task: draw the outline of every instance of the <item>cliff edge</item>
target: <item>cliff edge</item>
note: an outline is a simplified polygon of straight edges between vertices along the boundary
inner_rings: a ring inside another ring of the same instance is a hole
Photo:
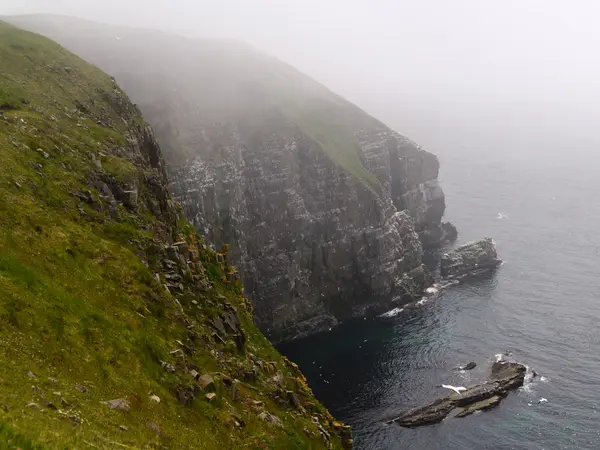
[[[252,322],[252,305],[244,295],[234,267],[228,263],[226,247],[215,253],[204,243],[170,196],[162,154],[149,127],[114,80],[53,42],[0,21],[0,366],[0,440],[2,448],[25,449],[58,448],[297,448],[339,448],[352,446],[349,428],[335,421],[314,397],[298,367],[280,355]]]
[[[438,182],[439,159],[295,69],[244,44],[231,41],[191,39],[152,31],[136,30],[48,16],[10,18],[14,22],[50,36],[114,76],[151,122],[165,151],[175,198],[180,201],[193,225],[217,248],[229,243],[231,259],[237,264],[247,293],[255,305],[256,322],[272,340],[299,336],[325,329],[347,318],[378,313],[419,298],[431,279],[422,262],[423,246],[440,244],[444,234],[441,223],[445,207],[444,194]]]

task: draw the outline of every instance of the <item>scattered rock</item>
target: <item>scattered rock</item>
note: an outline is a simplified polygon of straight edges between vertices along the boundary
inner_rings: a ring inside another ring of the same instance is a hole
[[[52,377],[48,377],[48,381],[49,381],[53,383],[58,383],[58,379]]]
[[[47,408],[55,410],[58,410],[58,407],[51,401],[44,398],[42,398],[41,401]]]
[[[210,401],[213,401],[215,399],[217,395],[216,394],[211,392],[212,393],[208,393],[204,396]]]
[[[166,371],[170,373],[174,373],[176,370],[175,366],[172,364],[168,363],[164,361],[160,361],[161,367],[165,369]]]
[[[119,428],[123,431],[129,431],[128,427],[124,425],[120,425]]]
[[[441,276],[447,278],[452,278],[463,277],[467,275],[474,275],[495,269],[502,261],[498,259],[495,246],[491,238],[486,238],[479,241],[474,241],[458,247],[455,249],[444,254],[441,260]]]
[[[194,388],[184,385],[180,385],[182,386],[177,387],[175,391],[175,396],[181,404],[190,406],[192,402],[199,389],[198,387]]]
[[[118,398],[120,399],[116,399],[107,401],[100,402],[108,406],[113,410],[121,411],[126,412],[130,411],[130,406],[127,400],[123,398]]]
[[[28,374],[29,377],[32,378],[37,378],[37,376],[31,371],[29,371]]]
[[[85,386],[78,384],[76,386],[75,384],[75,389],[80,392],[83,393],[87,393],[88,391],[88,390]]]
[[[31,402],[27,403],[26,407],[35,409],[39,410],[41,409],[40,405],[34,402]]]
[[[214,380],[212,376],[207,374],[205,374],[198,377],[197,380],[198,383],[201,388],[206,391],[211,391],[215,390],[215,385]]]
[[[258,418],[268,423],[281,427],[283,427],[283,424],[280,419],[276,416],[272,414],[270,414],[266,412],[263,412],[258,415]]]
[[[154,403],[157,404],[161,401],[159,397],[155,395],[151,395],[149,398],[150,403]]]
[[[36,151],[41,154],[44,158],[44,159],[48,159],[50,156],[51,155],[43,150],[44,149],[38,148]]]
[[[523,385],[526,371],[526,366],[517,363],[507,362],[495,362],[492,366],[489,381],[483,384],[473,386],[459,393],[453,393],[447,396],[436,400],[422,407],[413,409],[389,421],[405,427],[414,427],[441,422],[445,418],[455,409],[462,408],[455,417],[464,417],[476,411],[489,409],[498,405],[511,389],[515,389]]]

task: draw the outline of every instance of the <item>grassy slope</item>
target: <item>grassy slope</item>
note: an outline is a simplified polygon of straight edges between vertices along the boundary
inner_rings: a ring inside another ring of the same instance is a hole
[[[310,416],[316,416],[331,434],[334,447],[341,445],[330,416],[315,400],[295,366],[282,358],[252,324],[249,304],[236,281],[225,276],[231,268],[218,260],[185,222],[166,224],[144,204],[144,180],[154,169],[123,156],[128,137],[143,129],[143,122],[109,77],[45,38],[22,31],[0,22],[0,269],[0,407],[0,440],[6,448],[287,448],[318,448],[326,445]],[[189,278],[183,280],[184,292],[175,299],[154,276],[160,269],[160,260],[147,257],[170,229],[176,239],[186,239],[193,255]],[[90,175],[96,173],[119,180],[140,179],[140,205],[134,212],[119,205],[111,214],[95,189],[89,186]],[[239,350],[231,339],[217,340],[207,320],[222,313],[226,303],[236,307],[246,336],[245,346]],[[210,403],[200,391],[188,405],[180,404],[173,392],[195,385],[187,370],[192,365],[215,376],[217,399]],[[124,397],[131,405],[130,412],[114,411],[99,402]],[[268,423],[257,416],[264,410],[282,419],[283,427]],[[303,407],[294,408],[282,399],[288,390],[297,394]],[[70,193],[86,191],[92,200],[86,203]],[[200,291],[193,288],[192,277],[211,287]],[[169,353],[183,344],[185,353],[181,360]],[[162,369],[160,360],[177,366],[175,374]],[[259,366],[255,378],[244,379],[244,373]],[[148,396],[157,395],[162,401],[153,404]],[[273,381],[273,374],[281,371],[280,381]],[[75,385],[85,386],[87,392],[80,392]],[[233,379],[237,394],[228,384]],[[40,409],[26,405],[34,401]],[[101,161],[102,169],[91,157]]]

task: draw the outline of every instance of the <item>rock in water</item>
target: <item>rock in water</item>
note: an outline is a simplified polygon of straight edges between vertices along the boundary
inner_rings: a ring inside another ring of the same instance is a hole
[[[445,278],[454,278],[461,277],[472,274],[476,274],[495,269],[502,261],[497,256],[497,252],[494,244],[492,238],[486,238],[481,240],[468,243],[458,247],[455,249],[444,254],[441,260],[441,275]]]
[[[470,362],[463,366],[460,366],[456,369],[459,370],[471,370],[475,368],[476,367],[476,363],[471,361],[472,362]]]
[[[416,427],[440,422],[451,414],[453,410],[458,409],[457,417],[464,417],[480,410],[486,410],[497,406],[510,390],[515,389],[523,385],[526,371],[526,366],[516,363],[510,363],[497,362],[492,365],[490,379],[485,384],[475,385],[459,393],[453,393],[445,397],[436,400],[424,406],[413,409],[389,421],[405,427]]]

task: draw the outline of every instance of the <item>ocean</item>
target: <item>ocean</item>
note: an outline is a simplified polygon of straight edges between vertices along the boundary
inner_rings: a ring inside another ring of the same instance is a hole
[[[591,151],[587,155],[567,147],[553,151],[518,149],[489,151],[456,146],[440,154],[441,167],[440,180],[447,196],[447,216],[459,229],[459,243],[487,236],[495,238],[499,257],[506,262],[493,274],[449,287],[421,307],[387,319],[378,318],[347,323],[327,333],[283,345],[280,350],[300,365],[317,397],[338,418],[352,426],[355,449],[600,449],[600,230],[600,176],[600,157]],[[384,424],[385,419],[448,393],[445,389],[434,387],[443,383],[468,386],[485,380],[496,353],[511,351],[513,360],[525,364],[542,376],[509,395],[498,408],[461,419],[448,419],[439,424],[413,429]],[[474,370],[462,373],[452,369],[470,361],[478,363]]]

